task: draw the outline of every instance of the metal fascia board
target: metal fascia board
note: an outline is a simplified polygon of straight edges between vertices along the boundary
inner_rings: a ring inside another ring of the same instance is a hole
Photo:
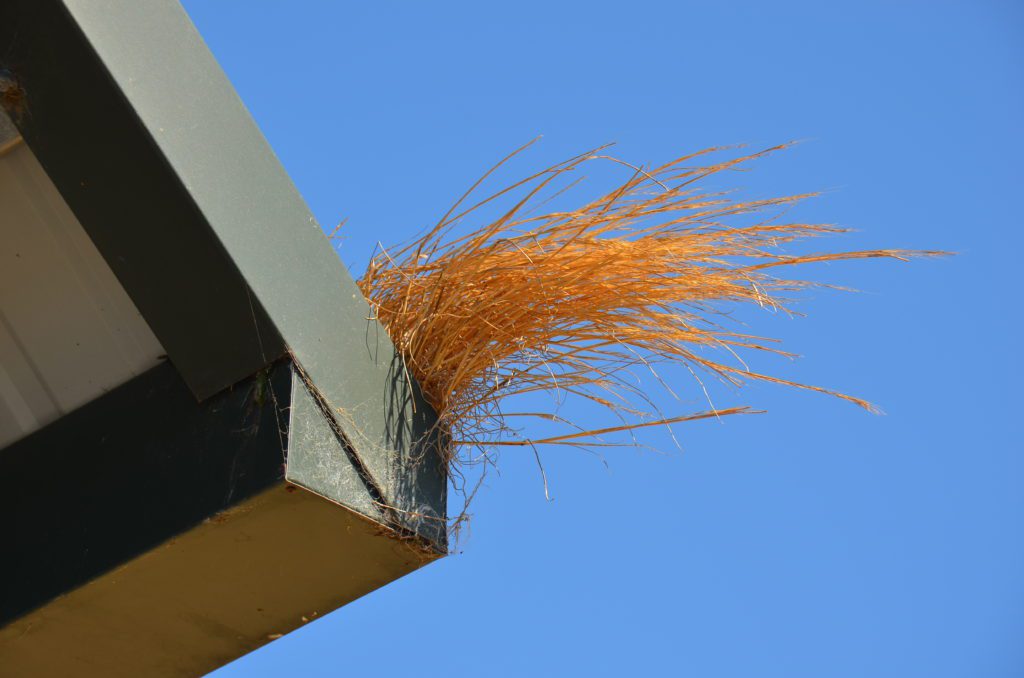
[[[436,419],[417,391],[391,341],[327,241],[322,230],[177,0],[64,0],[68,10],[172,168],[280,334],[304,374],[391,505],[402,514],[416,509],[405,505],[410,474],[427,467],[423,480],[434,486],[433,496],[443,496],[444,470],[436,460],[431,430]]]

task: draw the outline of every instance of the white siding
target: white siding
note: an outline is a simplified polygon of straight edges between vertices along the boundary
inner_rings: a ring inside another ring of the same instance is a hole
[[[20,143],[0,155],[0,448],[156,365],[163,349],[26,144]]]

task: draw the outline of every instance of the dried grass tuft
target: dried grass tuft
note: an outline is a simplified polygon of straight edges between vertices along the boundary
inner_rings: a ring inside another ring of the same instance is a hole
[[[798,383],[748,369],[739,354],[759,350],[786,355],[769,340],[720,325],[722,308],[743,301],[770,310],[787,310],[784,295],[816,283],[775,277],[795,266],[815,262],[883,257],[901,260],[939,252],[880,250],[793,255],[783,249],[793,241],[843,232],[841,228],[823,224],[779,223],[763,216],[807,198],[808,194],[741,202],[724,193],[701,191],[700,182],[784,147],[779,147],[718,162],[708,161],[715,148],[685,156],[650,170],[630,166],[629,179],[613,190],[573,210],[531,215],[547,194],[558,190],[587,163],[610,160],[602,147],[537,173],[473,204],[469,200],[486,178],[522,148],[488,171],[433,228],[410,244],[375,256],[359,284],[437,413],[450,441],[449,461],[456,466],[495,446],[606,444],[602,436],[643,427],[746,412],[742,407],[669,417],[662,416],[630,372],[668,361],[686,366],[700,387],[709,375],[734,385],[757,379],[827,394],[873,410],[867,401],[814,385]],[[535,392],[572,395],[608,409],[622,424],[597,430],[582,430],[552,413],[504,412],[503,405],[512,397]],[[466,234],[455,234],[455,224],[503,199],[513,203],[499,218]],[[562,433],[534,439],[517,438],[512,417],[534,417],[564,428]]]

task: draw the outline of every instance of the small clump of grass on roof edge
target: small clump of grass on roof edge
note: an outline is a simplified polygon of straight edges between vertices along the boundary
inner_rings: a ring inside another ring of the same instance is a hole
[[[628,434],[622,442],[607,443],[607,435],[698,419],[751,412],[741,407],[663,415],[655,405],[638,370],[658,381],[656,366],[668,362],[686,366],[699,393],[708,377],[736,385],[755,380],[823,393],[874,411],[869,401],[820,386],[800,383],[751,369],[743,356],[762,351],[786,355],[777,342],[723,324],[722,309],[740,302],[773,311],[788,311],[792,293],[820,283],[791,277],[798,267],[811,263],[873,258],[906,259],[945,253],[890,249],[796,254],[786,253],[794,242],[842,233],[845,229],[825,224],[779,222],[770,216],[815,194],[742,201],[727,193],[703,189],[706,180],[783,149],[789,144],[715,161],[727,148],[709,148],[652,168],[636,167],[610,157],[602,146],[535,173],[498,192],[475,199],[484,180],[527,147],[520,148],[487,172],[435,225],[411,243],[380,251],[357,282],[438,416],[444,434],[446,460],[453,469],[485,459],[493,448],[513,446],[633,444],[636,438]],[[606,409],[619,424],[599,429],[584,429],[552,412],[512,412],[504,406],[517,396],[538,392],[581,399]],[[535,214],[553,196],[575,186],[585,164],[612,161],[624,166],[627,180],[573,209]],[[497,217],[465,233],[460,225],[504,200],[512,204]],[[522,417],[533,417],[562,431],[541,437],[522,436]]]

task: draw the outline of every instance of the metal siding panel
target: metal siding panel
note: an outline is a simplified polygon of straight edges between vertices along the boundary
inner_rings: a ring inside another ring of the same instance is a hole
[[[0,158],[0,316],[0,364],[3,372],[0,387],[0,398],[9,416],[0,418],[0,447],[7,444],[95,398],[157,364],[163,349],[28,147],[21,144]]]

